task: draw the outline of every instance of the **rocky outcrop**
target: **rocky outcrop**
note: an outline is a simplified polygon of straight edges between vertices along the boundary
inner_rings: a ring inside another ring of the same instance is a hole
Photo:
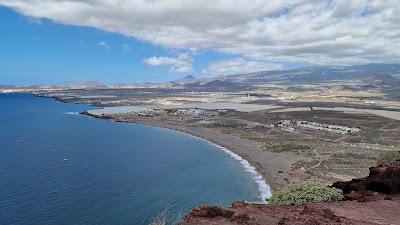
[[[361,179],[357,179],[347,182],[336,182],[332,186],[342,189],[345,194],[345,201],[325,203],[320,203],[292,206],[274,206],[258,204],[250,204],[243,202],[236,202],[227,208],[221,208],[217,206],[200,206],[192,210],[183,220],[182,225],[237,225],[241,224],[254,225],[259,225],[263,224],[270,225],[335,225],[343,224],[350,225],[372,225],[385,224],[396,225],[400,224],[400,164],[392,166],[381,166],[370,169],[370,176]]]
[[[362,195],[363,193],[368,194],[365,192],[377,192],[387,194],[396,194],[400,193],[400,162],[399,164],[388,166],[382,166],[374,167],[370,168],[370,173],[367,177],[360,179],[354,179],[350,181],[346,182],[335,182],[332,186],[343,190],[345,196],[350,194],[355,195]]]
[[[185,217],[181,225],[240,225],[244,224],[249,225],[260,225],[264,224],[269,225],[337,225],[341,224],[352,225],[370,225],[385,224],[398,225],[400,220],[400,195],[395,195],[388,199],[385,195],[381,195],[370,201],[346,201],[295,206],[274,206],[253,204],[249,204],[242,202],[236,202],[230,207],[226,208],[222,208],[215,206],[200,206],[195,209]]]
[[[196,217],[214,218],[219,216],[222,217],[227,218],[231,218],[234,213],[232,210],[227,209],[223,209],[217,206],[200,206],[195,208],[194,208],[190,214],[191,216]]]

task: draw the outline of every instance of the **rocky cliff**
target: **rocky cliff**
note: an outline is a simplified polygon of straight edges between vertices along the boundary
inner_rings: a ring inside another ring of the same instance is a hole
[[[343,190],[345,197],[344,201],[336,202],[309,204],[297,206],[274,206],[255,204],[248,204],[244,202],[236,202],[227,208],[222,208],[215,206],[200,206],[192,210],[184,219],[181,225],[235,225],[239,224],[258,225],[264,224],[291,225],[329,225],[333,224],[362,225],[385,224],[400,225],[400,164],[389,166],[382,166],[370,168],[370,173],[367,177],[346,182],[336,182],[332,186]]]

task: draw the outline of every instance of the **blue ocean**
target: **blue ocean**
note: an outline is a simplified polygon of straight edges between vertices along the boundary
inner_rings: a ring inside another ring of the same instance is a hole
[[[240,161],[208,142],[177,132],[155,127],[133,124],[117,123],[76,114],[94,107],[86,105],[60,103],[52,99],[23,94],[0,94],[0,224],[5,225],[103,225],[127,225],[146,224],[162,212],[170,217],[180,217],[199,204],[214,204],[225,206],[237,200],[260,201],[260,186],[255,182],[254,173],[245,169]]]

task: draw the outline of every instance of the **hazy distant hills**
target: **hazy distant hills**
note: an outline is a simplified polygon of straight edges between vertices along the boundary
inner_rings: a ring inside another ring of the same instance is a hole
[[[189,76],[186,76],[180,79],[176,80],[170,83],[172,83],[178,85],[183,85],[192,83],[196,82],[197,78],[196,77],[192,75],[187,75]]]
[[[31,88],[35,87],[40,88],[64,88],[79,89],[136,88],[163,88],[203,90],[242,90],[249,89],[259,84],[278,84],[291,85],[314,84],[325,84],[334,83],[342,81],[359,81],[366,88],[385,88],[393,92],[400,88],[400,64],[365,64],[367,65],[344,66],[316,66],[290,70],[268,71],[264,71],[252,73],[201,78],[197,78],[193,75],[189,75],[175,81],[162,83],[140,83],[118,84],[106,84],[96,81],[87,81],[54,86],[44,85],[31,86]],[[3,85],[0,89],[13,88],[13,86]]]
[[[184,88],[198,90],[229,90],[248,89],[258,84],[277,84],[292,85],[315,84],[327,84],[348,81],[358,81],[366,87],[375,88],[389,86],[388,90],[395,89],[400,86],[400,64],[366,64],[368,65],[344,66],[316,66],[290,70],[270,71],[214,77],[200,78],[196,78],[190,75],[178,80],[171,82],[174,88]]]
[[[257,83],[273,82],[297,84],[308,83],[322,83],[337,80],[366,80],[377,79],[388,80],[400,78],[400,64],[366,64],[368,65],[346,66],[331,66],[309,67],[300,69],[276,71],[259,72],[255,73],[234,75],[230,76],[226,76],[224,80],[234,82]]]
[[[98,81],[84,81],[82,82],[75,83],[64,85],[64,87],[66,87],[76,89],[93,89],[106,88],[109,86]]]

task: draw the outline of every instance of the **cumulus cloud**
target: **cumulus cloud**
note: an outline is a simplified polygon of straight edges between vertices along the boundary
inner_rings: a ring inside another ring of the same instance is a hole
[[[111,49],[110,45],[106,42],[104,41],[100,41],[102,42],[98,42],[98,45],[104,49],[106,50],[110,50]]]
[[[246,73],[256,72],[260,71],[279,70],[283,69],[283,66],[280,64],[268,63],[260,61],[248,61],[242,58],[235,58],[237,59],[232,59],[220,61],[209,64],[207,68],[203,72],[209,75],[226,75]]]
[[[151,57],[144,60],[143,62],[148,65],[153,66],[167,66],[169,67],[169,71],[174,72],[183,72],[181,73],[189,72],[193,71],[192,65],[193,61],[192,57],[187,53],[180,53],[177,58],[169,57]]]
[[[150,42],[163,47],[182,49],[213,49],[221,52],[239,55],[255,60],[300,62],[315,64],[349,64],[375,62],[398,62],[400,55],[400,7],[398,0],[282,0],[278,1],[258,0],[193,0],[189,1],[175,0],[72,0],[0,0],[0,5],[12,8],[30,17],[47,18],[60,23],[94,27],[105,31],[116,32]]]

